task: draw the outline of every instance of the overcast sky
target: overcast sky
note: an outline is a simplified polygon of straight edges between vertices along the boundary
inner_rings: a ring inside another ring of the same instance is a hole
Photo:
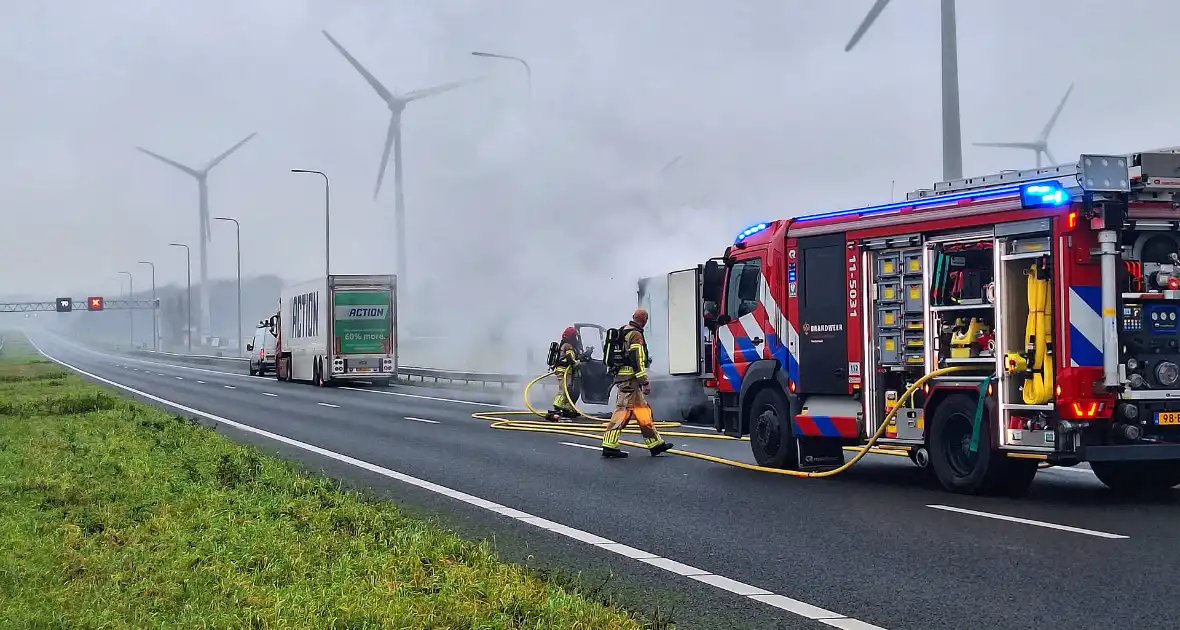
[[[184,253],[165,244],[176,239],[193,245],[196,281],[197,194],[195,180],[134,150],[138,144],[186,164],[199,166],[253,131],[259,135],[211,172],[211,213],[241,219],[244,273],[276,273],[293,281],[312,277],[323,268],[321,183],[287,170],[308,167],[329,172],[333,187],[333,270],[346,273],[393,273],[393,164],[378,199],[372,194],[389,113],[382,101],[319,32],[325,28],[392,90],[405,91],[481,75],[483,82],[409,105],[403,118],[411,285],[420,304],[455,318],[513,319],[526,310],[529,324],[555,328],[572,317],[619,318],[634,301],[634,278],[683,267],[720,252],[748,222],[887,200],[894,179],[898,196],[941,177],[938,0],[895,0],[852,53],[842,51],[871,0],[669,0],[578,2],[567,0],[72,0],[11,0],[0,4],[0,197],[5,218],[0,238],[0,294],[117,294],[121,270],[137,271],[137,285],[147,286],[141,258],[157,262],[160,283],[184,281]],[[1032,152],[974,148],[973,141],[1034,139],[1071,81],[1078,83],[1049,141],[1058,160],[1069,160],[1081,152],[1128,151],[1180,144],[1175,82],[1162,73],[1176,54],[1171,34],[1180,23],[1180,3],[1164,0],[961,0],[958,5],[964,158],[967,175],[1033,166]],[[214,222],[209,274],[228,278],[234,274],[233,225]],[[469,56],[473,49],[522,56],[532,65],[534,92],[530,101],[522,67]],[[658,171],[679,154],[684,156],[661,177]]]

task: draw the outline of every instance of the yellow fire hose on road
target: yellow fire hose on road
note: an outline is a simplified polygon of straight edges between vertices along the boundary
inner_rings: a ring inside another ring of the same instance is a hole
[[[865,445],[845,448],[856,453],[853,458],[837,468],[825,471],[809,472],[766,467],[730,459],[675,448],[665,452],[732,466],[744,469],[796,477],[817,478],[834,476],[849,469],[869,453],[895,455],[906,455],[907,451],[894,448],[884,449],[875,447],[876,443],[907,400],[924,384],[932,378],[955,372],[974,369],[968,366],[953,366],[936,370],[919,378],[901,395]],[[495,429],[557,434],[586,438],[600,438],[609,421],[589,415],[580,409],[569,395],[566,379],[561,379],[562,391],[579,416],[596,422],[553,423],[548,421],[516,420],[504,417],[522,415],[546,417],[546,414],[533,408],[528,398],[528,393],[535,384],[555,372],[550,371],[535,378],[525,386],[523,394],[527,411],[491,412],[476,412],[473,417],[491,422],[491,428]],[[664,435],[710,439],[735,440],[739,439],[723,435],[691,432],[660,432]],[[678,422],[653,422],[657,429],[672,428],[683,426]],[[623,440],[619,444],[646,449],[645,444]],[[638,434],[639,429],[626,429],[623,433]]]

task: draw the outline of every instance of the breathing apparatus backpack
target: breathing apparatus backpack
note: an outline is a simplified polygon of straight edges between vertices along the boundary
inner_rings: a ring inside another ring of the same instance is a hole
[[[630,330],[637,330],[627,325],[616,328],[608,329],[605,336],[603,352],[604,362],[610,374],[616,374],[624,367],[628,367],[638,371],[640,367],[637,363],[635,355],[629,351],[626,336]],[[651,363],[651,358],[646,346],[646,338],[643,342],[645,360],[645,367],[649,367]]]
[[[559,343],[557,342],[551,342],[547,357],[547,367],[551,369],[555,368],[557,363]]]

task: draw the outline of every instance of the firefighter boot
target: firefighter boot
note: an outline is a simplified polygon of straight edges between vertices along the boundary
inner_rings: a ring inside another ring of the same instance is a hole
[[[645,445],[649,450],[651,456],[655,457],[670,449],[674,446],[672,443],[664,441],[658,434],[651,437],[645,437]]]
[[[629,457],[627,453],[619,449],[619,444],[622,428],[615,428],[615,422],[610,426],[604,434],[602,444],[602,457],[607,458],[624,458]]]
[[[617,448],[603,447],[602,452],[602,457],[607,458],[624,458],[628,457],[628,453]]]
[[[545,416],[545,420],[552,422],[560,422],[564,412],[561,409],[555,408],[548,411]]]

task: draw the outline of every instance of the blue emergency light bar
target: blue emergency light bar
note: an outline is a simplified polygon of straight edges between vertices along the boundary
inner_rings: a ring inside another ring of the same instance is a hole
[[[1023,208],[1054,207],[1059,207],[1070,202],[1071,198],[1068,192],[1057,181],[1046,181],[1026,185],[1021,188],[1021,200]]]
[[[737,235],[734,242],[737,243],[753,235],[765,230],[770,226],[766,223],[759,223],[747,228]]]
[[[903,201],[874,206],[834,211],[796,217],[795,222],[807,221],[845,216],[875,214],[909,208],[921,208],[930,206],[941,205],[951,202],[969,199],[974,200],[981,200],[1011,195],[1020,192],[1021,186],[1009,186],[1003,188],[934,196],[924,199]]]

